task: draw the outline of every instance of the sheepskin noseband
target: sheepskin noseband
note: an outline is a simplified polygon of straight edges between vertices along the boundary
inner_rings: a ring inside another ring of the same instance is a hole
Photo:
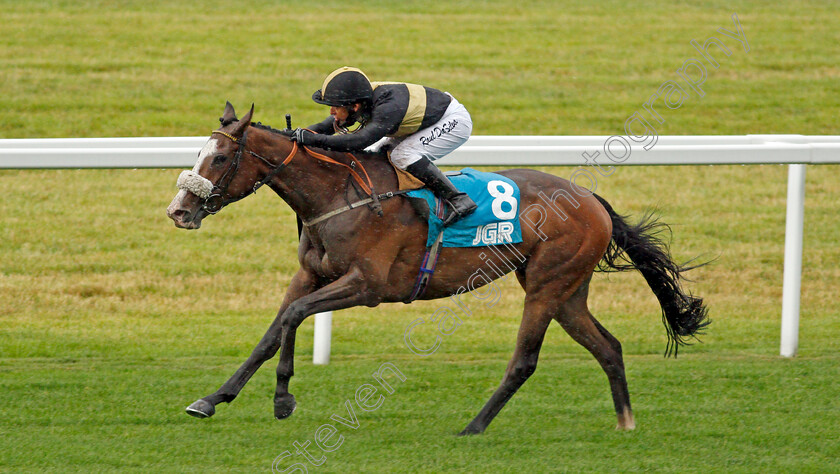
[[[177,188],[190,192],[203,199],[207,199],[210,195],[214,187],[212,182],[191,170],[184,170],[179,176],[177,183]]]

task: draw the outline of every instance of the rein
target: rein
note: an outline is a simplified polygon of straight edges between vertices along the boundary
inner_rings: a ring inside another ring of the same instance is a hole
[[[238,139],[230,134],[219,130],[212,131],[210,135],[217,134],[222,135],[239,145],[232,162],[222,177],[205,199],[202,208],[209,214],[216,214],[225,206],[255,193],[261,187],[266,184],[290,163],[299,150],[298,143],[292,140],[292,149],[286,158],[277,166],[264,157],[246,148],[247,138],[247,128],[242,137]],[[327,219],[341,213],[372,202],[373,211],[379,216],[383,215],[380,200],[393,197],[394,193],[377,194],[375,190],[371,179],[364,167],[352,153],[345,153],[351,157],[350,166],[301,145],[300,150],[320,161],[341,166],[347,169],[353,179],[370,198],[366,199],[325,214],[305,223],[307,226]],[[270,171],[263,179],[256,183],[250,191],[236,198],[230,198],[225,201],[224,197],[231,182],[239,169],[243,151],[257,158],[269,167]],[[364,177],[356,171],[357,165]]]

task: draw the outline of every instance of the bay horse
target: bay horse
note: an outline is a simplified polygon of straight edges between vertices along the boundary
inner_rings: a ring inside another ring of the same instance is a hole
[[[357,155],[301,147],[278,130],[251,122],[254,106],[240,121],[228,101],[218,130],[212,132],[192,171],[184,171],[179,181],[180,190],[166,210],[178,228],[197,229],[207,216],[267,185],[290,206],[303,222],[298,252],[300,266],[290,283],[276,317],[247,360],[218,390],[187,407],[188,414],[201,418],[212,416],[218,403],[233,401],[258,368],[281,349],[273,407],[276,419],[290,417],[297,404],[288,388],[292,370],[296,329],[311,314],[365,305],[373,308],[383,302],[407,302],[425,254],[428,224],[404,195],[377,202],[375,190],[397,191],[398,177],[384,155],[361,153]],[[544,198],[551,195],[554,211],[528,215],[529,222],[540,221],[538,226],[522,225],[522,243],[497,247],[508,260],[519,265],[513,270],[525,293],[524,310],[515,348],[501,383],[480,412],[460,434],[480,434],[537,367],[538,356],[548,325],[553,319],[594,356],[608,377],[618,422],[617,429],[630,430],[635,427],[625,375],[621,344],[592,315],[586,305],[590,281],[596,269],[617,271],[634,269],[640,271],[659,301],[668,338],[665,355],[673,354],[710,323],[702,300],[681,289],[681,273],[691,268],[673,262],[667,244],[656,236],[664,225],[648,219],[632,226],[601,197],[556,176],[528,169],[499,171],[520,186],[520,210],[551,207]],[[485,248],[442,248],[437,267],[421,299],[435,299],[457,294],[473,272],[484,264]],[[366,184],[373,198],[351,209],[346,194]]]

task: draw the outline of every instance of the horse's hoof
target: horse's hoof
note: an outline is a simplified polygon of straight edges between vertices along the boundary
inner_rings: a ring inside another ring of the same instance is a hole
[[[284,419],[290,416],[296,408],[296,401],[294,395],[287,393],[280,396],[275,396],[274,403],[274,413],[276,420]]]
[[[458,432],[458,436],[466,436],[482,434],[484,430],[483,429],[481,430],[467,426],[466,428],[459,433]]]
[[[215,412],[215,406],[203,399],[199,399],[186,408],[186,413],[192,416],[199,418],[204,418],[211,417]]]

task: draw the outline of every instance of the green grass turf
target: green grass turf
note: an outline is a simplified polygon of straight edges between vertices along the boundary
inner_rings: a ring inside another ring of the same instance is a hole
[[[687,59],[699,56],[689,41],[718,37],[732,52],[728,58],[711,46],[721,68],[709,70],[703,99],[692,94],[679,109],[665,111],[659,134],[835,133],[840,82],[836,58],[840,56],[840,32],[836,22],[837,6],[830,2],[655,2],[489,2],[320,2],[316,5],[267,2],[234,4],[218,1],[194,2],[2,1],[3,17],[0,28],[4,112],[0,117],[3,137],[204,135],[227,98],[241,109],[254,101],[260,121],[281,124],[284,113],[292,112],[297,124],[309,124],[326,116],[325,108],[312,103],[309,96],[336,65],[357,64],[375,80],[406,80],[449,90],[473,113],[476,134],[608,134],[623,132],[623,123],[666,80],[679,80],[676,71]],[[717,29],[734,30],[730,15],[737,12],[750,46],[749,53]]]
[[[674,230],[673,249],[678,261],[701,255],[718,260],[696,271],[691,289],[708,300],[713,323],[702,342],[682,351],[678,360],[663,360],[665,337],[655,300],[639,274],[597,275],[590,300],[594,315],[623,342],[637,431],[617,433],[607,381],[596,362],[555,324],[550,327],[537,371],[481,437],[455,438],[493,392],[512,353],[523,294],[511,281],[501,283],[502,299],[494,308],[480,308],[427,359],[407,351],[402,334],[410,321],[431,314],[441,302],[348,309],[335,314],[331,365],[311,366],[312,321],[300,329],[293,385],[299,409],[282,423],[271,417],[275,359],[258,372],[233,405],[221,405],[215,418],[199,421],[182,413],[188,403],[215,390],[243,361],[272,319],[296,264],[294,217],[270,191],[256,195],[209,219],[196,233],[176,229],[162,212],[174,193],[178,170],[65,170],[0,172],[0,448],[0,471],[63,471],[265,472],[278,455],[313,437],[383,362],[393,362],[407,377],[375,412],[359,412],[359,429],[339,428],[345,442],[312,472],[606,472],[827,472],[840,470],[838,387],[840,319],[836,205],[840,167],[809,166],[807,180],[800,354],[792,360],[778,358],[786,175],[785,166],[620,168],[598,188],[620,213],[638,215],[654,204]],[[258,121],[278,125],[289,111],[298,126],[321,119],[326,111],[308,99],[326,73],[342,64],[359,65],[376,79],[417,81],[452,91],[472,111],[478,134],[622,134],[622,124],[694,51],[688,41],[717,35],[734,50],[708,78],[705,98],[690,97],[679,110],[667,111],[661,134],[838,133],[837,7],[828,1],[768,5],[763,2],[637,3],[327,3],[297,5],[164,2],[3,2],[0,26],[1,137],[207,135],[227,98],[241,109],[255,101]],[[737,11],[752,49],[748,54],[715,31],[731,27],[730,13]],[[543,169],[568,178],[570,168]]]

